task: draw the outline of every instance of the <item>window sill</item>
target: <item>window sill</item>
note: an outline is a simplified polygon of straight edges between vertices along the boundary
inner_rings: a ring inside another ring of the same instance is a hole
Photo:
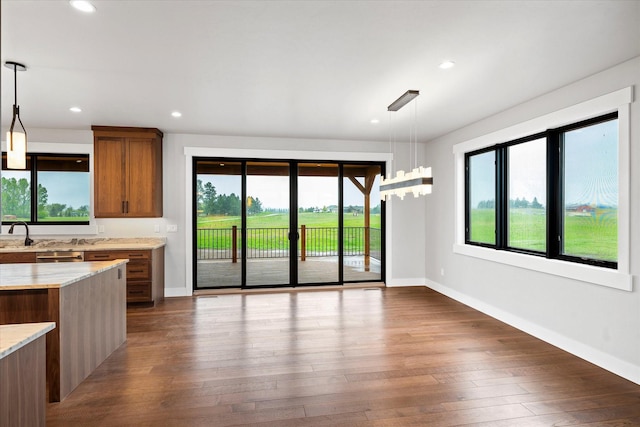
[[[633,291],[632,275],[615,270],[558,260],[554,260],[528,255],[463,244],[454,244],[453,252],[459,254],[518,267],[598,285],[630,292]]]

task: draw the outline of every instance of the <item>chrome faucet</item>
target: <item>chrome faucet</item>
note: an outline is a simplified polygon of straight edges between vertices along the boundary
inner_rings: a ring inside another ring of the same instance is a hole
[[[16,222],[11,225],[9,230],[8,232],[9,234],[13,234],[14,229],[15,225],[24,225],[26,230],[25,246],[31,246],[34,241],[29,237],[29,232],[28,225],[24,222]]]

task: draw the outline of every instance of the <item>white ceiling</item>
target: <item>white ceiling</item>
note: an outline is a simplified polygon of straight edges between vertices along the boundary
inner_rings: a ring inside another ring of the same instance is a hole
[[[23,123],[28,128],[90,129],[91,124],[154,127],[170,133],[188,133],[387,141],[392,130],[415,113],[415,106],[398,111],[390,127],[387,106],[409,88],[421,91],[417,104],[419,141],[426,141],[640,55],[640,1],[506,1],[92,1],[98,10],[89,16],[71,8],[66,0],[1,0],[1,59],[23,62],[29,70],[18,74],[18,97]],[[9,126],[13,101],[13,72],[2,66],[2,126]],[[437,67],[444,58],[456,61],[456,67],[446,71]],[[175,109],[184,114],[179,120],[169,115]],[[70,113],[70,106],[82,107],[82,113]],[[376,125],[369,123],[374,117],[381,121]]]

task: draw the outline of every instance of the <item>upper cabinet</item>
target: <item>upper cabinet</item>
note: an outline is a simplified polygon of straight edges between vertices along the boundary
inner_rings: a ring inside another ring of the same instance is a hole
[[[162,132],[154,128],[115,127],[107,126],[92,126],[94,138],[94,213],[96,218],[149,217],[163,217],[162,161]]]

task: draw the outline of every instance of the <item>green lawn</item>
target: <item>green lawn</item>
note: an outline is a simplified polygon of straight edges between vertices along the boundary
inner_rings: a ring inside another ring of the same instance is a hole
[[[298,214],[299,225],[305,225],[307,229],[307,251],[336,251],[338,246],[337,237],[338,213],[310,213],[306,212]],[[287,249],[289,242],[287,236],[289,224],[289,214],[262,213],[262,214],[247,217],[248,229],[275,229],[267,231],[258,238],[250,239],[248,249],[266,249],[270,248]],[[198,217],[198,230],[203,230],[198,233],[198,247],[223,249],[231,247],[231,227],[235,225],[239,230],[241,223],[240,217],[220,216]],[[364,215],[344,214],[344,225],[347,229],[344,238],[345,251],[362,251],[363,239]],[[371,248],[380,248],[380,233],[375,230],[371,230]],[[370,228],[379,230],[381,219],[379,213],[370,216]],[[330,228],[331,230],[316,231],[311,228]],[[204,231],[203,229],[214,229],[220,231],[214,232]],[[238,230],[238,246],[241,245]],[[353,230],[349,228],[357,228],[360,230]]]
[[[568,255],[611,261],[617,261],[617,209],[599,209],[592,215],[584,216],[565,214],[564,235],[564,253]],[[541,251],[545,251],[546,217],[540,210],[532,209],[513,209],[510,214],[509,233],[510,238],[509,245],[514,247]],[[491,209],[474,209],[471,213],[471,240],[475,242],[487,243],[491,244],[495,243],[495,211]]]
[[[254,216],[247,217],[248,228],[288,228],[289,224],[289,214],[281,214],[264,213]],[[338,213],[306,213],[299,213],[298,220],[299,225],[305,225],[308,227],[337,227],[338,221]],[[197,224],[198,228],[231,228],[232,225],[240,226],[241,220],[239,216],[205,216],[198,217]],[[353,216],[352,214],[344,214],[344,227],[364,227],[364,215]],[[380,228],[380,214],[375,214],[370,216],[370,226],[373,228]]]

